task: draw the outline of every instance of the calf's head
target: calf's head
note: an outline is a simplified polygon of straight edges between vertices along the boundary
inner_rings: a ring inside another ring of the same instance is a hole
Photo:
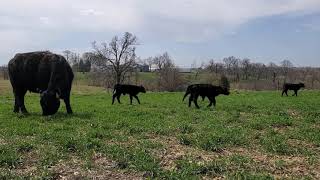
[[[145,93],[146,93],[146,91],[144,87],[142,86],[140,86],[140,92]]]
[[[229,89],[224,87],[220,87],[220,92],[218,93],[225,95],[229,95],[230,94]]]
[[[304,83],[299,83],[299,85],[302,89],[303,88],[305,87]]]
[[[59,95],[57,91],[45,91],[41,93],[41,97],[40,102],[42,109],[42,115],[45,116],[51,115],[55,114],[58,110],[60,106],[60,104]]]

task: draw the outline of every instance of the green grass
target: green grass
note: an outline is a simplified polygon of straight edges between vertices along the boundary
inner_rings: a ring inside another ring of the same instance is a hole
[[[55,116],[42,117],[39,102],[39,95],[27,93],[26,106],[30,114],[26,116],[12,113],[13,98],[10,92],[2,92],[0,102],[0,178],[36,177],[41,178],[52,178],[64,176],[71,178],[76,175],[65,172],[81,172],[79,176],[88,178],[105,174],[105,169],[120,177],[131,177],[177,179],[196,179],[204,177],[223,177],[233,179],[271,179],[279,177],[304,178],[319,178],[320,138],[320,91],[302,91],[299,97],[281,97],[279,92],[256,92],[242,91],[226,96],[218,96],[216,108],[207,108],[208,100],[203,102],[199,99],[201,109],[187,108],[187,102],[182,102],[183,93],[152,93],[140,94],[141,106],[135,100],[133,105],[129,105],[129,97],[122,97],[122,104],[111,105],[111,94],[98,88],[87,88],[75,87],[72,98],[73,115],[67,115],[63,105]],[[295,168],[297,166],[301,167],[300,171]]]

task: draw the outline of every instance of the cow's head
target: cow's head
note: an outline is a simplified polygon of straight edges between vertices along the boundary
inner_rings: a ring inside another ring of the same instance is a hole
[[[58,91],[43,91],[41,94],[40,105],[41,103],[42,111],[43,111],[42,115],[45,116],[51,115],[55,114],[58,110],[60,106],[59,93]]]
[[[145,89],[141,84],[140,88],[140,92],[145,93],[146,93],[146,90]]]
[[[304,83],[299,83],[299,86],[303,88],[305,87]]]
[[[230,94],[229,89],[230,88],[223,87],[219,87],[221,88],[220,93],[221,94],[225,95],[229,95]]]

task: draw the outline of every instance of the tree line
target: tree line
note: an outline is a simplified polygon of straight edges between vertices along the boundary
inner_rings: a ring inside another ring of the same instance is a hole
[[[67,50],[63,51],[63,54],[72,67],[75,72],[90,72],[89,75],[91,85],[96,85],[110,87],[117,83],[121,83],[142,84],[150,90],[167,91],[175,91],[184,89],[188,84],[195,83],[218,83],[222,76],[227,77],[231,83],[232,88],[240,89],[263,90],[272,90],[281,89],[283,83],[290,82],[304,82],[309,89],[320,89],[320,68],[304,67],[295,67],[290,60],[283,60],[278,64],[271,62],[267,64],[262,63],[258,63],[251,59],[247,58],[242,59],[232,56],[216,60],[212,59],[198,66],[192,65],[189,73],[181,73],[180,68],[176,66],[171,56],[166,52],[156,56],[143,59],[136,55],[136,49],[139,44],[136,36],[126,31],[121,37],[115,36],[108,42],[103,42],[99,43],[95,41],[92,44],[92,51],[81,54]],[[153,78],[143,78],[141,74],[137,71],[139,65],[146,65],[150,70]],[[4,78],[8,78],[5,74],[5,66],[0,69]]]

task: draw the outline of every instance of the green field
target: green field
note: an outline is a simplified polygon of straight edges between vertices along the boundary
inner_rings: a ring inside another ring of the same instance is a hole
[[[26,106],[30,114],[26,116],[12,113],[13,98],[9,88],[4,89],[8,82],[0,82],[0,101],[0,179],[25,178],[32,177],[45,178],[95,178],[142,179],[147,178],[154,179],[175,179],[220,178],[243,179],[303,178],[320,179],[320,91],[312,91],[302,90],[299,97],[281,97],[279,92],[256,92],[246,91],[232,92],[230,96],[218,96],[216,108],[207,108],[208,100],[198,102],[202,109],[188,108],[186,102],[182,102],[183,93],[149,93],[139,95],[142,104],[129,105],[128,97],[122,98],[122,104],[111,105],[111,94],[103,89],[85,86],[76,86],[73,90],[72,99],[73,115],[66,115],[64,104],[56,115],[48,117],[42,117],[39,102],[39,95],[27,93]]]

